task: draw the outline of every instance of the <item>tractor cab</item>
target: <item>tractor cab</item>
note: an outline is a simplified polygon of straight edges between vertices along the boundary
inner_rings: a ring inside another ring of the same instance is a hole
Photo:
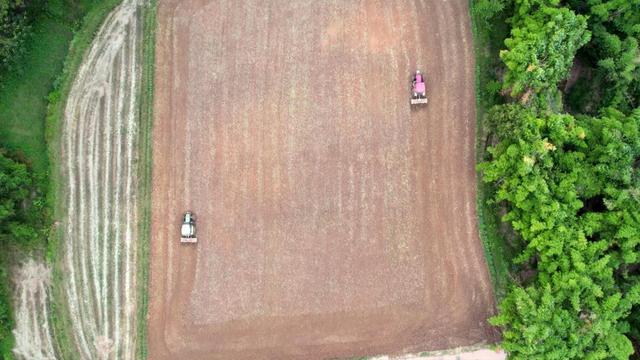
[[[189,210],[184,215],[182,224],[180,230],[181,234],[181,238],[180,243],[197,243],[195,219],[193,215]]]

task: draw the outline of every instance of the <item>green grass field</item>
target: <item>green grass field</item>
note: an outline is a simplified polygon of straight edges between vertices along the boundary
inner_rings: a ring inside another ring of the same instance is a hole
[[[32,166],[42,186],[48,171],[48,163],[47,148],[45,142],[45,117],[48,103],[47,96],[52,89],[55,80],[62,69],[63,65],[73,33],[70,27],[47,16],[43,16],[35,22],[32,32],[27,42],[27,46],[25,55],[18,65],[16,70],[8,72],[1,77],[3,82],[0,88],[0,144],[9,149],[16,152]]]
[[[80,25],[85,14],[94,7],[104,2],[99,0],[50,0],[33,22],[31,31],[26,41],[25,51],[11,71],[6,71],[0,74],[0,145],[16,153],[21,158],[31,165],[38,178],[40,186],[45,187],[48,171],[48,159],[45,138],[45,118],[47,113],[48,95],[54,88],[63,68],[75,30]]]

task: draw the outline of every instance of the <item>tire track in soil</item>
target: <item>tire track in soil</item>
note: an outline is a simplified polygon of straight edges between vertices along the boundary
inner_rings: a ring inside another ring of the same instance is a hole
[[[485,322],[495,309],[478,231],[475,210],[475,108],[472,46],[466,0],[344,1],[165,0],[160,2],[156,72],[149,340],[150,359],[247,359],[251,358],[302,359],[344,357],[441,349],[497,340],[497,333]],[[408,103],[410,73],[418,66],[426,71],[430,104],[411,110]],[[198,246],[180,246],[178,240],[180,217],[186,209],[198,215]]]
[[[62,157],[66,214],[60,223],[64,229],[63,280],[72,328],[72,339],[79,359],[133,359],[136,347],[136,314],[137,218],[137,162],[138,113],[137,104],[140,81],[142,26],[141,15],[145,0],[125,0],[107,16],[97,34],[75,78],[66,104],[62,129]]]

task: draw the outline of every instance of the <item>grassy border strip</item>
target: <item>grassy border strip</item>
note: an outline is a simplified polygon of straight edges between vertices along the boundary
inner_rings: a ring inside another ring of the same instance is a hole
[[[485,184],[482,179],[482,173],[478,171],[476,188],[477,190],[476,207],[479,231],[493,287],[495,299],[499,301],[503,298],[512,282],[511,277],[511,260],[514,255],[512,249],[500,231],[500,220],[497,207],[489,202],[494,192],[493,187],[489,184]],[[483,162],[486,154],[484,141],[486,137],[485,116],[487,110],[496,104],[495,97],[488,90],[488,86],[491,81],[490,74],[492,66],[491,28],[478,28],[483,22],[475,11],[475,0],[468,0],[474,47],[475,65],[476,126],[476,163]]]
[[[138,185],[139,197],[138,195],[140,213],[138,245],[138,269],[137,274],[138,292],[137,315],[137,340],[136,358],[141,359],[147,359],[147,327],[149,272],[151,205],[151,186],[153,161],[152,152],[153,107],[154,91],[155,57],[155,47],[157,4],[157,0],[150,0],[147,9],[144,10],[143,23],[142,77],[139,107],[139,122],[140,120],[138,146],[139,156],[138,171],[140,181]]]

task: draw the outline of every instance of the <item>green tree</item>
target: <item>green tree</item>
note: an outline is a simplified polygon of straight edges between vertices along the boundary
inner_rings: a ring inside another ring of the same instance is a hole
[[[0,0],[0,70],[8,66],[22,50],[24,38],[26,34],[27,25],[26,22],[26,7],[23,0]]]
[[[586,61],[587,65],[595,70],[586,84],[590,85],[587,94],[582,94],[582,88],[572,92],[572,109],[579,111],[587,111],[612,106],[627,112],[639,105],[640,86],[639,82],[640,72],[637,60],[640,56],[638,48],[638,41],[640,37],[640,0],[570,0],[569,4],[576,11],[588,16],[588,25],[594,37],[581,53],[581,58]]]
[[[491,320],[493,324],[503,327],[503,346],[509,353],[511,359],[565,360],[570,359],[628,359],[633,352],[632,344],[625,335],[629,330],[629,325],[626,320],[633,305],[640,303],[638,286],[623,294],[613,287],[605,288],[592,280],[594,270],[606,271],[606,265],[597,262],[595,266],[582,262],[579,266],[587,272],[576,269],[553,276],[549,282],[538,281],[526,288],[516,287],[512,290],[500,305],[500,314]]]
[[[587,2],[590,8],[590,12],[593,19],[599,23],[608,22],[612,23],[617,31],[635,37],[640,36],[640,0],[588,0]]]
[[[29,205],[30,195],[34,190],[32,176],[25,164],[13,160],[0,151],[0,240],[6,243],[8,241],[26,241],[33,240],[37,235],[32,223],[34,217],[32,213],[35,209]]]
[[[475,2],[473,9],[475,15],[480,18],[483,22],[483,26],[487,27],[491,27],[491,21],[497,14],[501,12],[505,9],[509,2],[508,0],[474,0]]]
[[[520,0],[516,2],[517,13],[512,20],[513,24],[510,38],[505,40],[506,50],[501,51],[500,56],[507,68],[504,76],[503,89],[510,91],[511,96],[516,97],[524,94],[528,97],[531,93],[546,95],[556,88],[559,81],[566,78],[576,52],[579,48],[589,41],[591,35],[587,28],[586,18],[566,8],[559,8],[548,5],[549,2]]]

